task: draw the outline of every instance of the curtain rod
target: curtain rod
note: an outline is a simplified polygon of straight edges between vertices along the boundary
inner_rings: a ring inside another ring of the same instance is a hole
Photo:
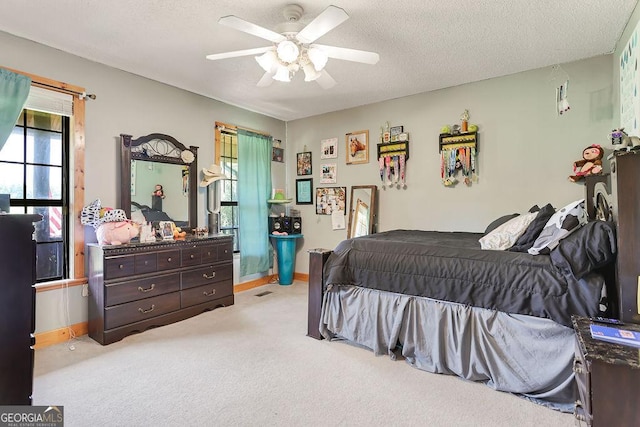
[[[33,74],[11,68],[10,67],[0,66],[0,67],[15,73],[30,77],[32,81],[32,85],[53,90],[59,92],[68,94],[79,97],[81,99],[87,98],[96,99],[96,94],[87,94],[83,87],[76,86],[46,78]]]
[[[227,133],[236,134],[238,129],[255,133],[261,135],[269,137],[273,137],[269,134],[264,132],[249,128],[240,126],[230,125],[218,123],[216,126],[217,129],[222,132],[223,131]]]
[[[95,100],[97,95],[93,94],[88,94],[85,92],[78,92],[74,90],[69,89],[35,81],[32,81],[32,85],[43,88],[50,89],[62,93],[68,94],[73,96],[77,96],[81,99],[88,98]]]

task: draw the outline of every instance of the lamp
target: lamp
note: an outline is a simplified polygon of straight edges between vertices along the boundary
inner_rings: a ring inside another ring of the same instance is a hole
[[[296,41],[291,39],[287,39],[277,44],[274,50],[270,50],[255,58],[262,69],[271,74],[273,79],[282,82],[290,82],[292,77],[301,69],[305,72],[305,81],[313,81],[319,78],[328,60],[327,54],[319,48],[301,44]]]

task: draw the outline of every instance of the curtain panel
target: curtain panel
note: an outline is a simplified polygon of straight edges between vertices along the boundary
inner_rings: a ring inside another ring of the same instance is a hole
[[[240,277],[268,271],[272,264],[271,249],[268,233],[268,223],[269,207],[267,201],[271,194],[271,162],[272,142],[270,137],[243,130],[238,129],[238,195],[239,227]]]
[[[27,76],[15,73],[5,69],[0,68],[0,151],[1,151],[10,135],[22,110],[29,93],[31,85],[31,78]]]

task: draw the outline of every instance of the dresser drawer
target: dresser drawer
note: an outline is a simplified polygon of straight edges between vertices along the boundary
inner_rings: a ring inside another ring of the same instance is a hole
[[[104,280],[110,279],[130,276],[135,274],[135,255],[128,255],[126,256],[121,256],[109,258],[105,259],[104,272]]]
[[[141,274],[155,272],[157,268],[157,255],[154,253],[149,253],[147,254],[143,254],[135,255],[135,274]]]
[[[212,265],[195,269],[188,271],[182,272],[182,289],[185,289],[202,285],[221,281],[229,279],[232,279],[233,269],[233,265],[230,263],[223,265]]]
[[[144,320],[180,309],[180,292],[176,292],[167,294],[110,307],[105,309],[105,329],[110,329]]]
[[[172,292],[180,290],[180,273],[165,275],[105,285],[105,306],[111,306]]]
[[[182,267],[197,265],[201,264],[201,248],[197,246],[189,248],[184,248],[181,252]]]
[[[218,261],[218,247],[215,245],[208,245],[204,246],[201,246],[201,260],[203,264],[214,263]]]
[[[181,292],[181,307],[183,308],[211,301],[220,298],[232,295],[233,293],[233,280],[228,280],[188,289]]]
[[[169,251],[163,251],[157,253],[157,270],[160,271],[178,268],[181,266],[181,250],[171,250]]]
[[[232,242],[224,244],[218,246],[218,260],[220,261],[231,260],[233,259],[233,244]]]

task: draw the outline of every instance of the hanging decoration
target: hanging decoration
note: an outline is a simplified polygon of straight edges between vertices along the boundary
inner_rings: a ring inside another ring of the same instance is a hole
[[[385,127],[381,127],[381,133],[380,137],[381,141],[377,146],[377,153],[380,178],[382,182],[382,188],[386,190],[387,186],[390,188],[407,189],[406,178],[406,162],[409,157],[409,134],[404,131],[404,126],[398,126],[390,127],[387,121]]]
[[[460,174],[465,185],[470,186],[473,182],[477,182],[476,165],[478,144],[477,135],[478,125],[468,123],[470,118],[468,110],[464,110],[460,118],[461,125],[444,126],[439,137],[440,163],[440,173],[443,184],[448,187],[453,186],[458,183],[458,175]]]

